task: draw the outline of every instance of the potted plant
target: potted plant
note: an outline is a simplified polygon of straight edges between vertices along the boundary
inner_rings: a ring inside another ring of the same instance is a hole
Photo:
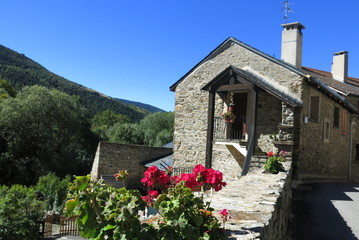
[[[234,122],[236,117],[234,113],[233,108],[232,106],[229,106],[227,110],[228,111],[224,113],[223,116],[224,120],[227,122],[232,123]]]

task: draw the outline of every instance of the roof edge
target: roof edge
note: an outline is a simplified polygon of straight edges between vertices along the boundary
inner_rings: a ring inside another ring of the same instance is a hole
[[[306,78],[306,74],[305,74],[293,65],[290,64],[284,61],[280,60],[261,51],[249,45],[244,43],[233,37],[229,37],[211,52],[197,64],[192,68],[183,76],[177,81],[172,85],[171,84],[170,89],[171,91],[175,91],[176,87],[189,75],[199,66],[210,58],[217,52],[221,50],[227,43],[232,42],[237,44],[265,58],[286,68],[293,72],[294,72]]]

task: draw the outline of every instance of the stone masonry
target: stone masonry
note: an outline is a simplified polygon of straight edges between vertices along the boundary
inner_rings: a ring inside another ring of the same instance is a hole
[[[159,157],[165,155],[172,153],[172,148],[156,147],[150,147],[144,146],[123,144],[104,142],[100,142],[98,146],[91,173],[91,178],[94,182],[101,178],[101,175],[106,174],[112,175],[116,173],[120,170],[127,170],[129,174],[127,185],[128,189],[141,189],[142,187],[140,180],[143,176],[143,173],[145,169],[141,162]]]

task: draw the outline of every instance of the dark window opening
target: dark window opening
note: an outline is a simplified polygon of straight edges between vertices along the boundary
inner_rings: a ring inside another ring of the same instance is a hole
[[[319,122],[319,96],[311,96],[310,101],[310,120]]]
[[[359,144],[356,144],[356,153],[355,160],[358,161],[359,161]]]
[[[339,128],[340,114],[340,109],[338,107],[334,107],[334,120],[333,127],[338,128]]]

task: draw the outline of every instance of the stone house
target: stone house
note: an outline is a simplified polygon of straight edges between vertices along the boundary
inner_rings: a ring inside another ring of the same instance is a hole
[[[190,167],[201,164],[223,171],[228,180],[234,180],[248,172],[251,167],[258,167],[266,160],[266,152],[286,150],[292,161],[295,178],[302,181],[321,180],[359,180],[359,131],[358,126],[359,78],[348,77],[348,52],[339,52],[334,54],[331,73],[302,66],[302,46],[304,26],[299,22],[283,24],[281,61],[232,37],[228,38],[169,88],[175,93],[174,167]],[[235,116],[234,122],[225,122],[223,115],[231,109]]]

